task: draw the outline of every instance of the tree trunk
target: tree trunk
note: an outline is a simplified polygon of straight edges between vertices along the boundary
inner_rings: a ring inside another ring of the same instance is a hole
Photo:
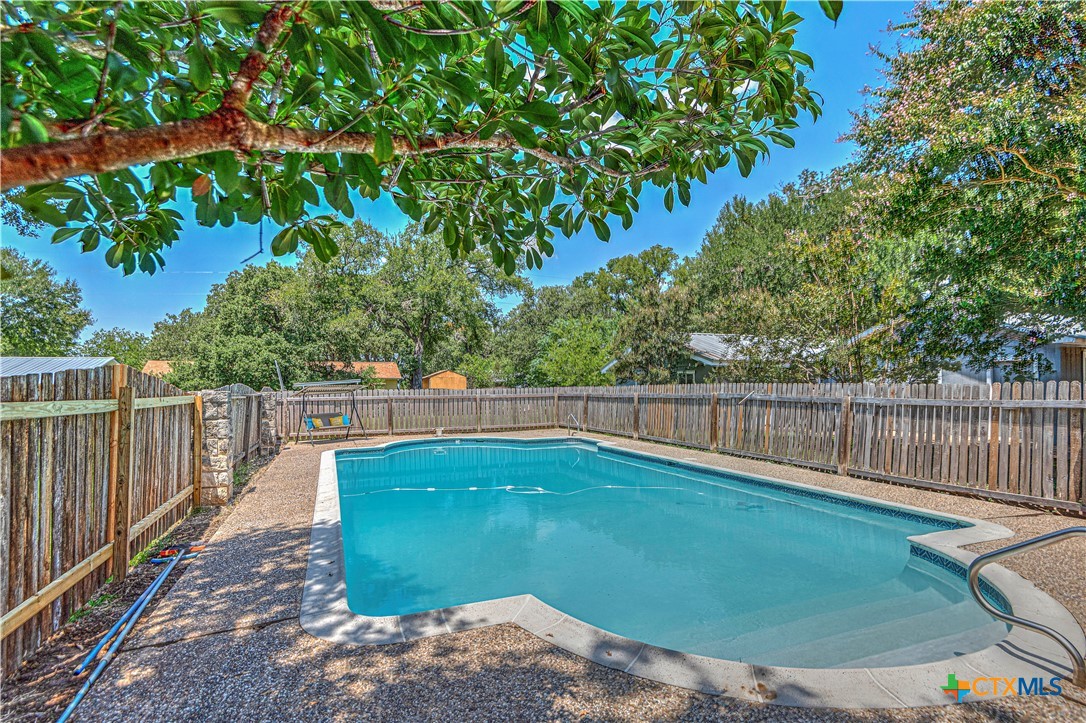
[[[422,385],[423,369],[422,370],[423,360],[424,346],[422,338],[418,337],[415,341],[414,355],[416,362],[415,368],[412,379],[412,389],[421,389]]]

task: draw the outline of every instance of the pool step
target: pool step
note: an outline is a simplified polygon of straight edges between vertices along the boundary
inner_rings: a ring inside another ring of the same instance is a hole
[[[893,594],[872,599],[852,601],[853,603],[823,612],[824,607],[812,606],[808,614],[787,618],[778,618],[779,622],[732,638],[714,641],[714,647],[720,646],[729,651],[729,656],[744,660],[760,660],[762,653],[785,645],[789,647],[803,645],[829,637],[893,621],[903,620],[928,611],[947,607],[947,600],[934,590],[928,589],[915,592],[900,590]]]
[[[860,587],[840,591],[812,599],[795,599],[780,605],[730,617],[725,624],[715,620],[693,624],[681,634],[695,646],[706,641],[720,641],[746,634],[751,634],[792,621],[806,619],[822,614],[839,615],[842,610],[887,600],[896,600],[919,591],[934,589],[951,601],[958,602],[967,596],[963,586],[959,588],[931,573],[924,563],[917,564],[911,561],[898,577]],[[726,636],[721,635],[722,627],[730,633]]]
[[[979,620],[979,609],[974,601],[969,600],[874,624],[859,626],[831,635],[820,636],[798,643],[762,650],[756,658],[766,664],[796,667],[852,667],[843,661],[858,661],[882,655],[884,660],[897,660],[899,664],[912,664],[951,656],[969,642],[971,651],[995,642],[1006,633],[1004,625],[998,630]],[[940,641],[951,643],[951,650],[937,649]],[[900,653],[912,647],[911,657],[904,654],[892,658],[891,653]]]
[[[832,667],[843,668],[863,668],[885,667],[914,664],[918,661],[927,661],[949,657],[958,653],[971,652],[990,645],[1006,636],[1008,627],[1000,621],[993,621],[979,628],[974,628],[929,640],[910,646],[844,662]]]

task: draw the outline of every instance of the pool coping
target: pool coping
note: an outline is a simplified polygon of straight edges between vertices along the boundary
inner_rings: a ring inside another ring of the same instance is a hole
[[[898,708],[953,704],[957,700],[940,689],[951,673],[962,679],[1066,676],[1071,669],[1062,648],[1044,636],[1014,627],[1001,642],[976,652],[941,661],[908,666],[865,668],[794,668],[757,665],[673,651],[616,635],[570,616],[528,594],[455,606],[402,616],[375,617],[356,614],[348,608],[344,570],[336,453],[354,450],[377,451],[434,440],[486,440],[517,444],[570,443],[566,436],[525,439],[479,435],[462,435],[395,441],[379,445],[326,451],[322,454],[307,567],[300,612],[300,624],[310,635],[337,643],[371,645],[392,644],[510,622],[556,646],[604,666],[666,684],[756,702],[799,707]],[[914,546],[966,567],[977,555],[961,546],[1012,537],[1014,532],[995,523],[769,477],[621,447],[613,442],[580,435],[573,439],[638,457],[713,473],[722,473],[813,493],[970,525],[908,537]],[[995,564],[987,567],[983,576],[1021,616],[1043,621],[1083,648],[1086,638],[1072,615],[1058,602],[1015,573]]]

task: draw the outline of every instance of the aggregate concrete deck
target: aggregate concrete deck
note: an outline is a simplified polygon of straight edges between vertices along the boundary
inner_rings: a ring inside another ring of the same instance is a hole
[[[142,622],[122,653],[77,712],[78,721],[266,720],[670,720],[983,721],[1083,721],[1086,705],[1067,698],[1013,698],[947,707],[881,711],[793,709],[702,694],[641,679],[598,665],[560,649],[510,624],[381,646],[339,645],[312,637],[298,623],[321,452],[337,447],[367,445],[365,440],[346,443],[290,446],[255,479],[233,512],[151,616]],[[622,446],[779,478],[996,522],[1015,531],[1018,539],[1078,524],[1081,520],[997,503],[829,475],[791,467],[628,440],[613,440]],[[1073,540],[1056,547],[1024,554],[1005,563],[1063,604],[1081,624],[1086,624],[1086,540]],[[1008,544],[1005,540],[971,546],[978,552]],[[400,438],[378,437],[367,442],[375,445]],[[509,436],[553,436],[550,431]],[[1086,701],[1083,691],[1071,691],[1071,695]]]

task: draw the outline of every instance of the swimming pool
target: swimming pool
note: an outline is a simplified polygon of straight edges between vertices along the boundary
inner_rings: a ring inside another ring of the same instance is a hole
[[[312,635],[342,643],[390,644],[508,622],[597,663],[662,682],[763,702],[838,707],[892,707],[952,703],[939,688],[949,673],[965,670],[1024,675],[1065,667],[1062,650],[1034,634],[1007,627],[986,615],[969,596],[963,574],[974,555],[959,546],[1011,535],[998,525],[620,448],[608,442],[579,438],[524,439],[463,437],[394,442],[377,447],[326,451],[322,463],[300,622]],[[996,607],[1027,613],[1079,637],[1082,633],[1063,607],[1003,567],[989,566],[981,587]]]
[[[351,611],[370,616],[403,615],[528,593],[582,621],[625,637],[684,652],[769,665],[844,667],[928,662],[987,647],[1005,637],[1008,628],[990,617],[972,600],[962,578],[916,554],[907,537],[964,526],[961,522],[870,505],[853,505],[829,495],[815,496],[725,473],[714,474],[572,441],[528,445],[494,440],[415,443],[382,451],[341,452],[337,457],[348,602]]]

